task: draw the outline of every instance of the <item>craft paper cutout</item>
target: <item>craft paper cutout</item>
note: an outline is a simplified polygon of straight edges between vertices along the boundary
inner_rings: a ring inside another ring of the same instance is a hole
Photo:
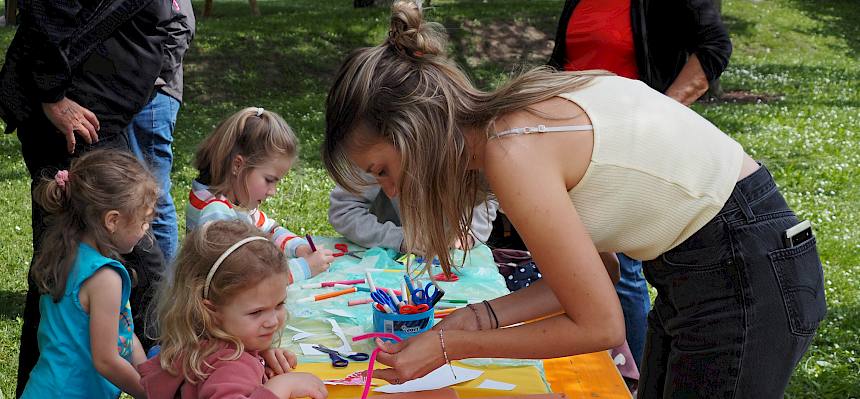
[[[300,333],[293,336],[292,339],[293,342],[297,342],[297,341],[313,336],[317,335],[316,334],[310,333]]]
[[[500,390],[509,391],[514,389],[517,385],[489,379],[485,379],[477,388],[488,389]]]
[[[297,328],[289,325],[285,325],[284,327],[289,330],[297,332],[299,334],[295,334],[292,338],[292,341],[295,342],[313,336],[317,335],[316,334],[307,332]]]
[[[322,381],[327,385],[336,385],[357,386],[361,386],[365,385],[366,381],[365,377],[366,373],[363,369],[358,371],[354,372],[341,379],[332,379]],[[371,385],[377,385],[379,384],[371,381]]]
[[[423,377],[397,385],[387,385],[373,389],[377,392],[390,393],[413,392],[438,389],[473,380],[481,376],[483,371],[452,366],[453,370],[447,364],[440,367]],[[456,373],[456,380],[454,375]]]
[[[328,318],[326,319],[331,325],[332,331],[342,342],[341,346],[333,349],[341,353],[351,353],[353,352],[350,344],[344,333],[344,331],[334,319]],[[301,343],[300,347],[304,355],[309,356],[328,356],[328,355],[313,348],[314,344],[309,344]]]
[[[332,309],[323,309],[323,311],[333,315],[348,318],[353,318],[356,316],[345,310],[341,309],[330,308]]]

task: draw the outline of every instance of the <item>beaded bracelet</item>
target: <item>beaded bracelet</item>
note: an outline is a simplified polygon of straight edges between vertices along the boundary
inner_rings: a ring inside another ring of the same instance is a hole
[[[493,319],[494,320],[495,320],[496,329],[500,328],[498,319],[493,309],[489,303],[488,301],[484,300],[483,303],[486,307],[488,311],[488,316],[491,315]]]
[[[449,366],[453,375],[455,380],[457,379],[457,378],[452,365],[447,354],[447,353],[444,342],[443,334],[443,330],[444,329],[440,328],[439,333],[439,337],[442,350],[445,361]]]
[[[478,328],[478,330],[483,330],[481,326],[480,318],[478,314],[477,310],[472,307],[472,304],[467,304],[466,307],[470,309],[473,313],[475,317]]]

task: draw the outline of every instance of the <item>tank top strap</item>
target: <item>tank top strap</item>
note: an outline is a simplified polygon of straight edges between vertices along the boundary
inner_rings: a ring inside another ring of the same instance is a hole
[[[546,126],[542,124],[532,127],[525,127],[515,128],[496,133],[490,137],[491,139],[514,135],[518,135],[536,133],[561,132],[588,131],[594,130],[592,125],[578,125],[556,126]]]

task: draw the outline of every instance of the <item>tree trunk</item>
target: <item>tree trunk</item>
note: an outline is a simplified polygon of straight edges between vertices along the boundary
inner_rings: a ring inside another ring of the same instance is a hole
[[[5,5],[5,25],[10,26],[17,25],[17,12],[18,0],[8,0],[4,3]]]
[[[204,6],[203,17],[210,17],[211,15],[213,4],[213,0],[206,0]]]

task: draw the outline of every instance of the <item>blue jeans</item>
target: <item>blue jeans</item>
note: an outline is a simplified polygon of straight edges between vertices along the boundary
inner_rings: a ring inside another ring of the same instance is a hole
[[[171,194],[171,183],[170,176],[173,160],[172,148],[173,134],[180,105],[179,101],[159,91],[156,95],[134,118],[128,128],[130,148],[138,158],[144,161],[155,177],[159,185],[160,192],[155,211],[155,216],[151,225],[153,233],[164,256],[165,261],[169,264],[174,260],[178,246],[178,232],[176,210]]]
[[[680,245],[644,264],[645,278],[659,292],[648,318],[648,333],[638,394],[638,398],[773,398],[782,397],[794,369],[812,341],[818,326],[826,313],[823,273],[814,238],[788,247],[782,240],[782,232],[798,223],[798,219],[786,203],[767,169],[763,167],[737,183],[723,209],[709,222]]]
[[[647,325],[647,316],[650,309],[650,299],[647,284],[642,272],[642,262],[628,257],[621,253],[617,253],[620,264],[620,279],[615,288],[620,301],[624,317],[627,341],[637,367],[641,367],[641,362],[645,344]]]

